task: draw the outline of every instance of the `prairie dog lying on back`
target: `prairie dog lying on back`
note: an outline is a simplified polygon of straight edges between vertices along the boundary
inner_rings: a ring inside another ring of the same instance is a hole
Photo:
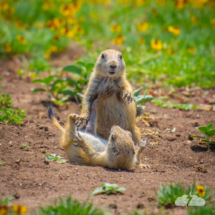
[[[113,125],[117,125],[123,129],[131,132],[133,141],[134,141],[135,145],[139,145],[140,143],[141,136],[139,128],[136,127],[136,106],[134,100],[133,102],[132,93],[133,93],[132,88],[126,78],[125,69],[125,63],[120,52],[115,50],[104,50],[99,56],[96,62],[93,73],[92,73],[85,93],[82,102],[82,107],[81,116],[77,118],[77,123],[78,127],[82,122],[85,126],[86,125],[91,113],[91,108],[94,101],[95,101],[99,94],[104,93],[106,89],[110,88],[113,89],[114,93],[102,102],[99,106],[96,114],[94,131],[95,135],[103,138],[107,140],[109,138],[109,134]]]
[[[140,156],[145,146],[145,144],[135,147],[133,142],[131,133],[122,129],[118,126],[112,126],[110,134],[108,140],[103,139],[82,131],[78,131],[77,132],[75,122],[80,117],[76,114],[69,114],[66,124],[65,129],[60,125],[55,117],[53,109],[50,106],[48,110],[48,115],[51,120],[56,127],[62,132],[62,136],[61,145],[65,150],[68,157],[71,162],[75,163],[88,165],[95,166],[101,166],[116,169],[121,169],[130,170],[134,169],[135,165],[140,163]]]

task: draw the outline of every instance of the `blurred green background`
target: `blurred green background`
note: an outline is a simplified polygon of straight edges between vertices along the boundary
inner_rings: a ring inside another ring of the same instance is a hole
[[[119,0],[115,1],[105,0],[92,0],[88,1],[80,0],[74,1],[52,0],[1,0],[0,7],[0,57],[4,59],[16,56],[25,56],[28,60],[28,65],[26,70],[32,74],[32,78],[40,73],[51,69],[49,61],[53,54],[59,52],[64,52],[71,43],[75,43],[84,48],[87,54],[76,60],[90,64],[94,64],[99,52],[105,49],[113,47],[122,51],[124,59],[126,63],[128,76],[132,81],[140,85],[149,82],[153,83],[158,82],[162,85],[171,85],[179,87],[184,86],[199,86],[209,88],[214,86],[215,79],[215,1],[213,0],[141,0]],[[22,69],[18,72],[22,75]]]

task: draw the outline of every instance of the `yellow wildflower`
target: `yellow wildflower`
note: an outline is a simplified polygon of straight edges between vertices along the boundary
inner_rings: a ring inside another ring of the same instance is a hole
[[[27,41],[23,36],[19,35],[16,36],[16,37],[20,44],[26,44],[27,42]]]
[[[208,1],[209,0],[190,0],[190,2],[192,5],[193,6],[198,8],[202,8]]]
[[[200,185],[197,185],[196,188],[197,188],[196,192],[200,197],[204,197],[206,192],[204,191],[204,187]]]
[[[44,27],[44,23],[36,21],[35,20],[34,26],[38,28],[39,29],[45,28]]]
[[[65,27],[61,29],[61,34],[64,36],[74,39],[75,35],[75,33],[74,29],[69,29],[68,26]]]
[[[73,31],[79,34],[79,35],[83,35],[84,33],[83,29],[78,25],[76,25],[73,27]]]
[[[160,40],[152,40],[151,43],[151,47],[156,50],[158,51],[162,49],[163,47],[162,41]]]
[[[145,43],[145,39],[141,38],[139,38],[138,41],[138,43]]]
[[[144,0],[135,0],[135,5],[139,7],[143,5],[144,4]]]
[[[108,4],[110,1],[111,0],[97,0],[97,3]]]
[[[130,4],[130,0],[117,0],[117,4],[120,5],[124,5],[122,6],[127,5],[128,5],[129,2]]]
[[[43,10],[48,11],[55,9],[55,6],[52,0],[46,0],[45,2],[44,0],[43,7],[42,5]]]
[[[72,16],[76,14],[79,9],[80,9],[81,5],[80,3],[75,3],[73,4],[61,5],[60,8],[60,13],[65,16]]]
[[[15,22],[15,26],[19,29],[23,29],[23,24],[20,20],[16,20]]]
[[[7,12],[9,13],[7,14],[14,14],[14,13],[16,10],[16,8],[14,7],[10,7]]]
[[[176,36],[178,36],[179,35],[181,30],[179,29],[181,28],[170,26],[168,27],[168,31],[172,33]]]
[[[58,18],[54,18],[53,20],[49,20],[47,24],[47,25],[51,30],[55,30],[59,29],[63,24],[64,26],[64,24],[63,20]]]
[[[6,53],[7,51],[8,53],[12,51],[11,45],[8,43],[6,43],[5,46]]]
[[[174,54],[174,50],[170,49],[168,49],[167,52],[169,55],[173,55]]]
[[[9,213],[9,207],[7,205],[3,205],[1,206],[0,204],[0,213],[1,215],[5,215]]]
[[[67,16],[66,19],[67,23],[70,24],[76,24],[77,23],[77,19],[71,16]]]
[[[118,45],[122,45],[124,41],[124,36],[123,35],[119,35],[114,39],[113,38],[112,43],[114,43]]]
[[[215,18],[214,18],[210,20],[210,22],[215,28]]]
[[[111,27],[111,31],[114,32],[121,32],[121,27],[118,23],[117,25],[112,25]]]
[[[60,37],[57,35],[56,34],[53,38],[54,41],[58,41]]]
[[[149,24],[146,22],[142,23],[137,24],[137,27],[139,31],[144,32],[149,28]]]
[[[49,50],[48,49],[44,55],[44,58],[47,59],[49,59],[52,53],[50,49]]]
[[[161,6],[164,6],[166,4],[166,0],[156,0],[156,3]]]
[[[196,48],[194,47],[189,47],[188,50],[189,53],[192,53],[196,51]]]
[[[32,72],[31,74],[30,72],[30,76],[33,80],[34,79],[39,77],[35,74],[37,73]]]
[[[9,5],[6,3],[1,3],[0,6],[0,10],[5,11],[9,9]]]
[[[57,51],[57,47],[53,45],[50,47],[50,49],[52,52],[56,52]]]
[[[102,0],[101,3],[106,4],[110,3],[110,0]]]
[[[26,206],[21,206],[17,204],[16,204],[12,206],[12,210],[18,213],[25,214],[27,213],[28,209]]]
[[[185,7],[185,6],[188,2],[188,0],[175,0],[176,6],[178,9],[181,9]]]

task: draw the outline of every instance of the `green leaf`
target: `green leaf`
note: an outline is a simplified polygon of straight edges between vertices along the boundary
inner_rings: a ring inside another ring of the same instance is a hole
[[[198,130],[204,133],[205,135],[207,132],[207,127],[198,127]]]
[[[43,79],[35,79],[37,80],[33,80],[32,83],[45,83]]]
[[[135,97],[139,96],[140,90],[141,92],[142,87],[138,89],[136,89],[133,93],[133,97]]]
[[[86,64],[83,62],[77,62],[76,64],[80,65],[84,67],[86,67]]]
[[[64,67],[62,71],[65,72],[63,71],[67,72],[71,72],[72,73],[81,75],[82,71],[83,70],[78,67],[73,65],[71,65],[69,66]]]
[[[51,82],[56,76],[57,75],[51,75],[43,79],[37,79],[32,81],[32,83],[41,83],[47,85],[45,86],[49,86]]]
[[[48,86],[49,86],[51,82],[56,76],[57,75],[51,75],[47,77],[43,79],[43,80],[47,87]]]
[[[94,64],[90,63],[88,64],[87,64],[86,68],[88,72],[91,72],[94,67]]]
[[[64,90],[60,92],[62,93],[61,94],[67,95],[72,97],[76,96],[75,95],[74,91],[70,90]]]
[[[122,187],[120,187],[116,189],[118,190],[116,191],[121,192],[126,190],[126,188]]]
[[[193,105],[192,107],[197,110],[199,109],[197,105]]]
[[[194,135],[190,137],[204,138],[204,136],[200,136]]]
[[[207,131],[208,131],[212,128],[214,124],[211,124],[207,125]]]
[[[70,78],[66,78],[65,80],[69,86],[73,86],[77,85],[77,82],[74,80]]]
[[[92,195],[95,195],[104,193],[106,192],[102,189],[104,188],[99,188],[95,189],[92,193]]]
[[[213,129],[209,131],[208,130],[207,135],[211,137],[215,136],[215,129]]]
[[[66,159],[63,159],[56,161],[61,164],[63,164],[67,162],[67,160]]]
[[[53,86],[59,83],[64,83],[65,80],[63,79],[59,79],[55,80],[52,84],[52,86]]]
[[[41,88],[34,88],[36,89],[32,90],[32,93],[41,92],[47,91],[45,89]]]
[[[76,94],[82,99],[83,98],[83,94],[79,93]]]
[[[152,100],[154,98],[150,95],[140,95],[142,96],[138,96],[136,102],[136,104],[142,104]]]

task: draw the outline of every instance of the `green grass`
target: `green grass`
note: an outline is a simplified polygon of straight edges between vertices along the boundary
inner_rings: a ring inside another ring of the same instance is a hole
[[[94,64],[99,52],[107,48],[111,48],[111,43],[119,43],[119,48],[122,52],[127,66],[128,77],[135,83],[153,82],[158,83],[162,86],[170,84],[180,87],[186,85],[191,86],[196,85],[209,88],[213,86],[215,81],[215,66],[214,62],[215,52],[215,26],[213,23],[215,8],[208,2],[202,6],[197,5],[197,1],[187,1],[186,5],[180,9],[176,7],[175,1],[163,1],[167,3],[161,5],[154,0],[142,1],[133,1],[129,0],[120,5],[120,1],[107,1],[108,4],[99,4],[94,0],[78,4],[77,10],[69,16],[76,23],[70,23],[67,15],[61,12],[61,8],[67,4],[59,1],[51,0],[47,3],[39,0],[31,1],[20,0],[14,1],[7,1],[8,9],[0,9],[2,13],[0,20],[0,50],[1,56],[6,57],[16,54],[30,54],[30,61],[27,70],[37,72],[45,71],[51,68],[45,58],[49,58],[53,53],[64,51],[71,42],[75,41],[86,49],[87,56],[82,57],[81,61]],[[156,51],[151,46],[152,40],[160,40],[163,46],[161,50]],[[143,33],[136,27],[140,23],[148,23],[148,28]],[[167,29],[171,26],[180,28],[180,32],[177,36]],[[120,27],[118,32],[110,30],[112,25],[119,25]],[[66,28],[74,36],[64,35],[63,32]],[[118,42],[114,39],[121,35],[123,40]],[[137,41],[142,38],[143,44]],[[57,20],[53,28],[53,21]]]
[[[210,215],[215,214],[215,205],[207,206],[209,205],[202,207],[196,207],[188,208],[188,210],[187,215]]]
[[[70,214],[79,215],[107,215],[111,213],[104,212],[98,209],[96,209],[93,207],[93,203],[87,203],[86,201],[83,203],[81,203],[77,200],[72,200],[69,196],[66,200],[62,200],[60,197],[58,201],[57,200],[53,206],[43,207],[39,208],[41,209],[35,214],[40,215],[66,215]]]

